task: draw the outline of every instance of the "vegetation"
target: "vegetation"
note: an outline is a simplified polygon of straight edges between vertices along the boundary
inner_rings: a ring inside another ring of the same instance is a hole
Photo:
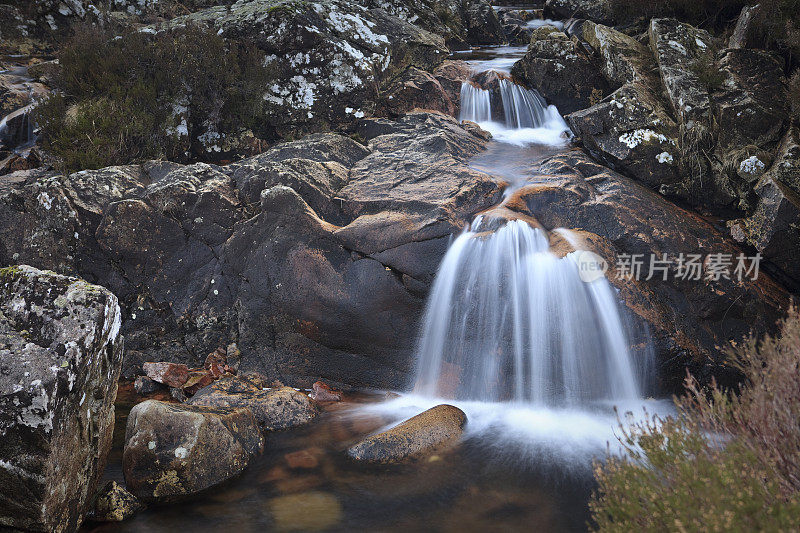
[[[45,149],[60,159],[65,169],[86,169],[126,163],[140,159],[164,157],[181,162],[203,153],[204,148],[196,138],[206,132],[233,134],[256,127],[262,103],[261,95],[267,74],[254,48],[229,42],[209,30],[191,26],[174,28],[156,33],[127,30],[119,36],[96,27],[87,26],[78,28],[59,54],[61,72],[56,82],[58,91],[37,108],[37,121],[42,130]]]
[[[730,354],[746,378],[738,395],[712,384],[708,390],[703,390],[693,378],[687,378],[687,396],[677,399],[678,415],[664,420],[653,419],[624,430],[620,440],[630,454],[629,458],[614,457],[595,467],[598,488],[590,505],[597,531],[796,531],[800,526],[800,366],[800,313],[794,310],[782,325],[782,337],[767,337],[759,344],[753,338]]]

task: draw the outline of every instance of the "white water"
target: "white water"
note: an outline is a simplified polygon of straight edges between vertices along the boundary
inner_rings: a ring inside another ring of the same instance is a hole
[[[459,119],[476,122],[484,129],[490,132],[495,140],[521,146],[529,144],[540,144],[552,146],[561,146],[567,144],[569,128],[554,105],[548,106],[537,93],[518,85],[507,79],[500,79],[498,82],[503,112],[503,121],[493,120],[491,109],[491,95],[490,91],[479,88],[468,82],[463,82],[461,92],[461,108]]]
[[[571,254],[561,259],[549,252],[549,242],[544,232],[521,221],[511,221],[493,233],[483,234],[479,218],[471,229],[458,237],[445,256],[431,291],[417,352],[419,364],[415,391],[425,396],[449,396],[460,399],[487,401],[512,401],[540,406],[565,407],[584,405],[600,401],[633,400],[641,396],[641,388],[629,349],[614,290],[605,278],[583,282]]]
[[[440,403],[454,404],[466,412],[468,421],[464,439],[478,439],[493,457],[559,464],[562,470],[589,468],[590,458],[623,451],[616,439],[619,424],[627,425],[647,415],[672,413],[672,402],[643,399],[650,377],[650,336],[634,340],[641,346],[634,354],[630,347],[634,345],[616,291],[604,277],[588,282],[581,280],[574,252],[561,259],[550,252],[547,233],[515,219],[496,229],[478,217],[469,228],[455,239],[441,263],[429,296],[417,348],[417,376],[413,392],[391,401],[363,408],[395,424]],[[474,121],[493,134],[495,142],[480,159],[480,168],[490,173],[494,170],[514,189],[540,178],[529,170],[537,145],[561,146],[567,143],[568,127],[554,106],[548,106],[538,94],[503,78],[494,93],[465,82],[461,89],[461,119]],[[500,93],[502,116],[492,118],[492,94]],[[555,230],[576,249],[580,247],[568,230]],[[508,58],[498,57],[483,63],[500,62]]]

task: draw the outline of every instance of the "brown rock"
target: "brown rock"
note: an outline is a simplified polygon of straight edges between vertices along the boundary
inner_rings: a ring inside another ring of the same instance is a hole
[[[311,398],[316,401],[341,401],[341,392],[332,390],[328,385],[321,381],[317,381],[312,386]]]
[[[289,467],[292,469],[315,469],[319,464],[319,459],[323,454],[323,450],[313,447],[289,453],[284,455],[284,459]]]
[[[198,493],[237,475],[247,466],[252,458],[263,451],[264,441],[253,413],[246,409],[221,409],[190,405],[179,405],[152,400],[148,400],[135,406],[129,414],[123,458],[123,469],[127,486],[134,495],[145,500],[170,501]]]
[[[145,506],[133,495],[114,481],[109,481],[98,493],[92,510],[90,514],[91,520],[103,522],[120,522],[126,520],[134,515]]]
[[[394,463],[427,455],[450,445],[457,441],[461,435],[467,419],[465,413],[456,407],[442,403],[384,432],[368,437],[350,448],[347,453],[353,460],[370,463]]]
[[[317,413],[308,395],[289,387],[283,387],[266,390],[250,378],[235,376],[225,376],[209,386],[197,392],[189,403],[193,405],[227,408],[247,408],[252,411],[261,426],[268,430],[281,430],[304,425],[313,419]]]
[[[170,387],[179,388],[183,387],[189,378],[189,369],[186,365],[167,362],[147,362],[143,364],[143,369],[148,377],[156,382],[164,384]]]

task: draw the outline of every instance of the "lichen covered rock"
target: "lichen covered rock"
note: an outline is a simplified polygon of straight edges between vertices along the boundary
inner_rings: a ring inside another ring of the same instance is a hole
[[[148,400],[135,406],[129,414],[123,457],[123,469],[127,487],[136,496],[146,501],[167,501],[181,499],[203,491],[237,475],[248,465],[251,459],[263,451],[264,441],[255,418],[248,409],[220,409],[190,405],[179,405],[153,400]]]
[[[25,266],[0,268],[0,527],[37,531],[72,531],[78,528],[103,470],[112,439],[114,420],[114,403],[122,359],[122,339],[119,335],[121,315],[116,297],[107,290],[80,280]]]
[[[94,504],[89,516],[93,521],[102,522],[120,522],[130,518],[143,508],[142,503],[134,496],[124,488],[114,481],[109,481],[97,494]]]

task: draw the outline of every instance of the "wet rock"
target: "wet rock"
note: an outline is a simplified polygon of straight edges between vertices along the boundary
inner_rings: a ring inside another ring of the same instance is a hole
[[[165,389],[165,385],[146,376],[137,376],[134,382],[134,389],[139,395],[146,396]]]
[[[143,364],[143,369],[147,376],[154,381],[161,383],[170,387],[179,388],[183,387],[189,377],[189,368],[185,365],[166,362],[148,362]]]
[[[121,522],[130,518],[143,508],[142,503],[133,495],[114,481],[109,481],[98,493],[95,500],[93,508],[90,513],[89,518],[94,521],[103,522]]]
[[[381,99],[378,109],[378,114],[393,117],[401,116],[410,111],[419,110],[437,111],[450,115],[455,115],[455,106],[449,96],[436,77],[432,74],[416,68],[412,66],[396,79],[385,93],[381,95]]]
[[[506,42],[505,33],[496,13],[492,7],[488,2],[477,0],[465,0],[462,4],[463,8],[465,40],[472,45],[485,44],[502,44]]]
[[[323,382],[318,381],[313,384],[312,389],[311,398],[315,401],[341,401],[341,394],[339,391],[335,391],[329,386]]]
[[[308,424],[318,413],[307,395],[290,387],[283,386],[266,390],[259,382],[246,376],[226,376],[211,385],[200,390],[190,399],[189,404],[220,408],[247,408],[254,414],[259,424],[266,430],[283,430]]]
[[[568,114],[591,106],[598,102],[610,92],[610,86],[593,57],[588,54],[576,38],[568,38],[566,34],[551,26],[544,26],[534,31],[526,55],[514,64],[511,71],[512,75],[540,93],[551,104],[556,105],[562,114]]]
[[[123,468],[127,487],[136,496],[146,501],[171,501],[199,493],[237,475],[249,464],[250,460],[263,450],[264,441],[253,413],[246,409],[222,409],[189,405],[178,405],[152,400],[148,400],[135,406],[129,414],[123,458]]]
[[[62,532],[78,530],[104,468],[107,455],[111,447],[114,422],[114,402],[122,359],[122,339],[119,335],[121,314],[116,297],[104,288],[80,280],[25,266],[0,268],[0,524],[13,529]]]
[[[458,116],[460,108],[460,93],[463,82],[469,80],[473,74],[472,69],[466,62],[458,60],[447,60],[438,67],[432,72],[453,104],[453,116]]]
[[[348,449],[348,456],[357,461],[371,463],[394,463],[426,455],[452,444],[459,439],[467,419],[463,411],[451,405],[442,404],[432,408],[384,432],[370,436]]]

